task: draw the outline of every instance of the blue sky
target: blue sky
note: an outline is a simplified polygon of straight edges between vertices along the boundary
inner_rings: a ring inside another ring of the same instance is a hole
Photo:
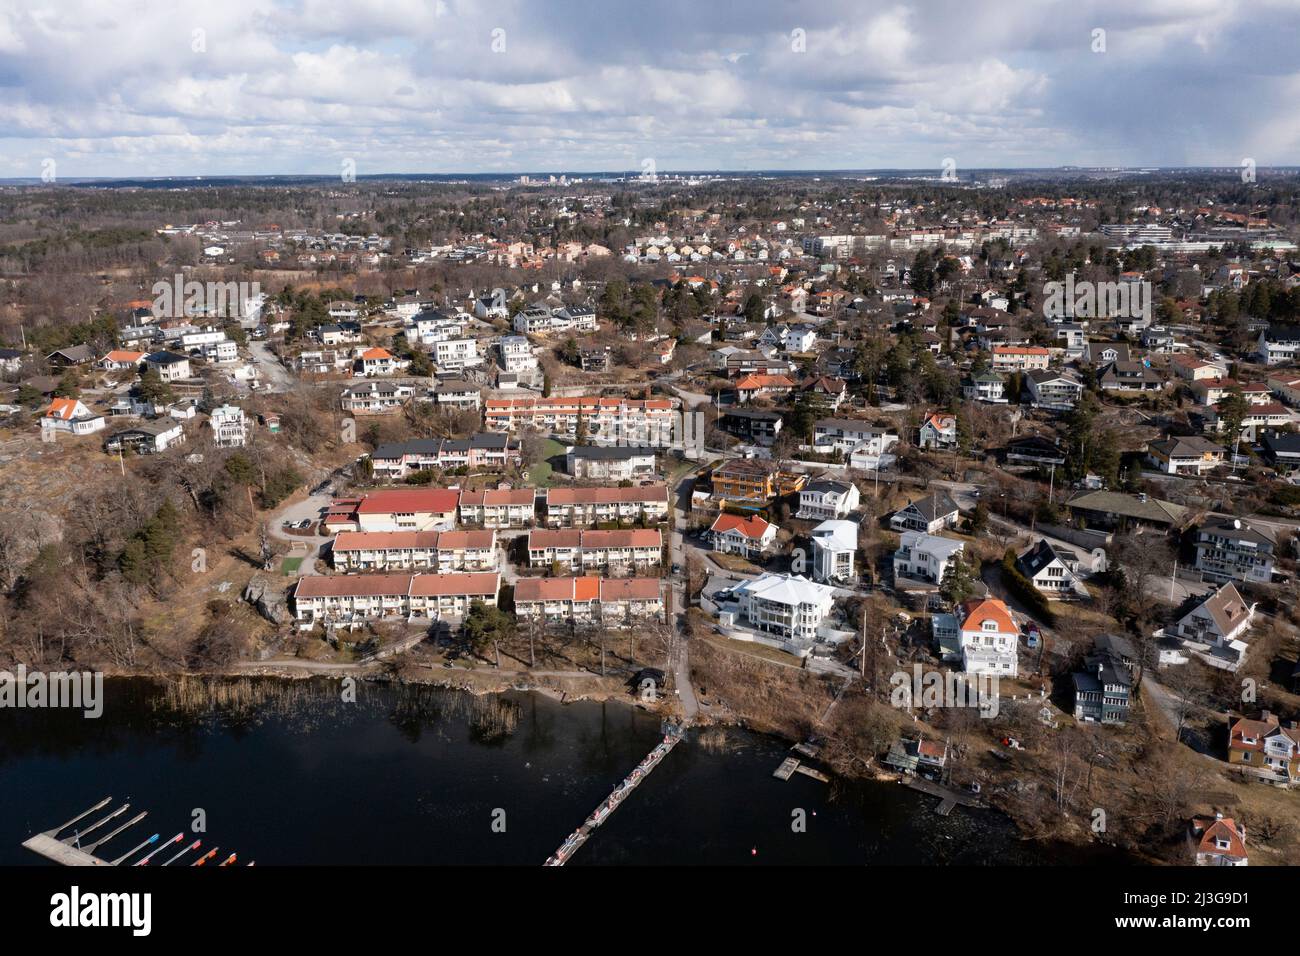
[[[39,176],[47,159],[60,177],[92,176],[335,173],[351,158],[359,175],[389,172],[482,172],[532,170],[639,170],[648,158],[660,172],[676,169],[936,168],[949,156],[964,168],[1075,165],[1236,165],[1249,156],[1261,166],[1300,164],[1300,0],[1016,0],[935,0],[913,4],[779,0],[616,2],[612,0],[493,0],[345,0],[0,0],[0,177]]]

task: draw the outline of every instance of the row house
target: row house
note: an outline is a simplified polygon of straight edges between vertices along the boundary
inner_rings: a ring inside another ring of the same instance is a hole
[[[496,572],[467,572],[443,574],[376,574],[331,576],[307,575],[299,579],[292,597],[295,618],[302,629],[308,629],[317,624],[349,624],[378,619],[401,620],[442,620],[463,618],[473,602],[478,601],[489,607],[496,606],[500,585],[500,574]]]
[[[633,487],[551,488],[546,490],[544,505],[547,525],[552,528],[565,527],[584,527],[613,522],[625,523],[638,522],[649,523],[663,521],[670,511],[667,485],[647,485]]]
[[[488,571],[496,568],[496,532],[491,530],[460,531],[342,532],[334,539],[331,551],[334,568],[341,571],[389,571],[401,569],[432,569],[442,573],[464,571]]]
[[[510,489],[509,488],[461,491],[459,503],[459,513],[462,524],[487,528],[521,528],[533,526],[535,517],[536,491],[531,488]]]
[[[521,463],[520,443],[503,434],[483,432],[464,439],[421,439],[379,446],[370,456],[373,476],[384,479],[402,479],[415,472],[432,469],[448,470],[457,468],[502,470]]]
[[[662,618],[664,608],[661,579],[657,578],[630,578],[614,579],[591,576],[556,578],[521,578],[516,582],[514,597],[516,615],[520,620],[541,623],[594,623],[616,626]]]
[[[557,435],[576,437],[582,428],[590,440],[602,443],[625,442],[666,445],[673,441],[678,418],[672,399],[637,400],[614,397],[585,396],[569,398],[552,397],[486,400],[484,414],[485,428],[495,431],[517,431],[523,428],[534,428]]]
[[[574,570],[602,569],[614,574],[643,570],[661,564],[663,559],[663,544],[661,531],[644,529],[608,530],[549,529],[530,531],[528,538],[529,566],[541,569],[555,565]]]

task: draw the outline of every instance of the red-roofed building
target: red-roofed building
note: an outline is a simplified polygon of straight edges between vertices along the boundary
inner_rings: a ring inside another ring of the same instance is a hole
[[[571,570],[606,570],[613,575],[645,570],[662,563],[662,533],[657,530],[634,529],[624,530],[551,530],[531,530],[528,542],[530,567],[549,567],[555,565]]]
[[[515,606],[517,616],[522,620],[557,623],[598,621],[608,626],[619,626],[662,616],[663,610],[662,585],[659,578],[635,578],[613,579],[586,576],[559,578],[521,578],[515,585]]]
[[[545,492],[546,523],[551,527],[578,527],[614,521],[625,522],[641,521],[656,522],[664,520],[668,513],[668,490],[666,484],[628,487],[550,488]]]
[[[1013,678],[1018,675],[1018,650],[1019,630],[1007,605],[997,598],[967,600],[957,609],[958,631],[963,668],[967,673],[984,674]]]
[[[1188,840],[1197,866],[1248,866],[1248,855],[1245,844],[1245,827],[1219,813],[1212,816],[1194,816],[1189,825]]]
[[[470,531],[451,531],[339,532],[330,550],[335,568],[345,571],[385,571],[401,569],[435,569],[440,572],[492,570],[496,567],[496,535],[494,530],[474,530]]]
[[[713,550],[725,553],[738,554],[748,558],[760,555],[770,547],[775,540],[779,528],[757,515],[745,517],[727,513],[720,513],[709,530],[712,541]]]
[[[751,374],[740,379],[736,385],[737,397],[740,402],[748,402],[760,398],[781,397],[789,395],[795,387],[795,383],[786,375]]]
[[[330,576],[308,575],[299,579],[293,594],[295,616],[301,629],[308,629],[317,623],[348,624],[374,619],[413,620],[457,619],[463,617],[472,602],[478,600],[489,606],[496,606],[501,576],[495,572],[439,574],[375,574]]]
[[[449,530],[455,528],[460,492],[448,489],[393,489],[371,492],[357,499],[347,499],[336,502],[327,511],[324,524],[328,531],[335,532],[347,530],[373,532]]]
[[[459,500],[460,521],[465,525],[489,528],[524,528],[534,524],[535,514],[536,492],[531,488],[515,489],[490,489],[475,491],[462,491]]]
[[[104,416],[94,412],[78,399],[70,398],[54,398],[40,419],[40,426],[43,431],[63,431],[75,435],[91,434],[103,429],[106,424]]]

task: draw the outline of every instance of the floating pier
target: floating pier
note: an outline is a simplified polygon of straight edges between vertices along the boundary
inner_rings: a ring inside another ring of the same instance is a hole
[[[596,809],[579,828],[570,835],[553,855],[546,859],[544,866],[563,866],[590,836],[635,789],[677,744],[685,737],[685,726],[666,726],[664,738],[610,794]]]
[[[948,787],[920,777],[909,776],[902,779],[902,783],[910,788],[926,794],[940,798],[940,802],[936,807],[936,813],[942,816],[948,816],[957,805],[976,808],[985,806],[975,795]]]

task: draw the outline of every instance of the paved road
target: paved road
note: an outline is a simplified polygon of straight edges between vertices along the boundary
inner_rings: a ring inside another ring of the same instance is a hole
[[[682,568],[680,573],[671,575],[674,611],[670,648],[670,664],[685,719],[689,722],[697,716],[700,709],[690,681],[689,648],[685,629],[687,601],[684,579],[686,564],[684,533],[688,526],[688,511],[682,505],[689,506],[690,492],[693,482],[693,472],[683,476],[674,492],[673,515],[673,528],[670,534],[670,552],[673,562]]]
[[[294,375],[278,360],[265,341],[250,341],[249,348],[253,363],[257,366],[262,390],[271,392],[292,390],[297,381]]]

